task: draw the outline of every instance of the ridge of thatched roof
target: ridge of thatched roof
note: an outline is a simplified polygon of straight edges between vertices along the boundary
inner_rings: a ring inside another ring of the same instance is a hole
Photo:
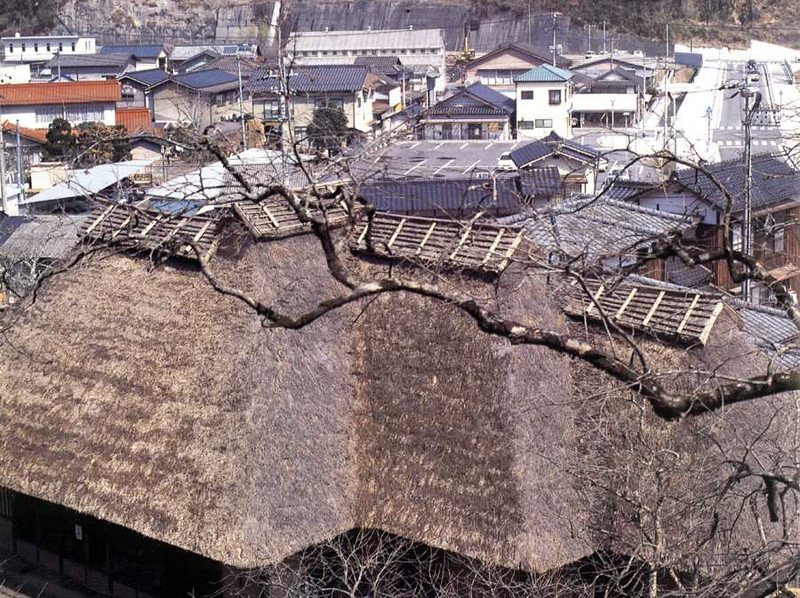
[[[351,246],[354,250],[370,252],[389,258],[402,259],[429,265],[442,265],[498,274],[509,265],[525,240],[520,227],[496,225],[474,220],[466,221],[435,219],[378,212],[370,219],[364,219],[354,228]]]
[[[674,338],[684,342],[705,344],[724,306],[721,295],[695,292],[689,289],[673,289],[623,282],[616,284],[599,281],[586,281],[586,288],[591,294],[590,298],[580,285],[575,284],[564,306],[565,312],[574,317],[580,317],[603,323],[607,319],[626,328],[647,332],[659,338]]]
[[[301,221],[296,212],[285,198],[277,194],[268,197],[256,203],[248,200],[237,201],[233,203],[234,212],[245,225],[256,240],[275,239],[311,232],[311,227],[309,223]],[[345,206],[339,201],[329,201],[327,206],[326,217],[330,226],[335,226],[343,224],[349,216]],[[315,208],[311,210],[315,215],[320,216],[320,210]]]
[[[175,255],[191,259],[197,259],[196,247],[200,254],[198,258],[207,260],[211,258],[219,245],[224,225],[223,215],[218,210],[202,215],[197,214],[197,207],[190,204],[175,202],[175,211],[165,212],[138,205],[122,204],[99,204],[82,226],[81,231],[84,240],[96,244],[108,244],[136,250],[159,250],[170,256]]]

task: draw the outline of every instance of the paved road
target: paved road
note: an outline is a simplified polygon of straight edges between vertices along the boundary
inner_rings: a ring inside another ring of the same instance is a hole
[[[724,98],[721,104],[721,113],[718,125],[712,131],[712,140],[717,144],[722,160],[736,159],[742,155],[744,147],[744,129],[742,124],[744,112],[744,99],[734,90],[725,90],[720,92]],[[776,85],[787,82],[782,63],[759,63],[760,77],[758,87],[762,97],[762,104],[766,107],[772,107],[770,89],[774,89]],[[752,127],[753,153],[770,153],[780,151],[783,140],[780,129],[775,126],[756,126]],[[720,67],[725,69],[724,82],[739,82],[744,75],[746,64],[742,62],[719,62]],[[779,105],[779,99],[774,97],[774,103]]]

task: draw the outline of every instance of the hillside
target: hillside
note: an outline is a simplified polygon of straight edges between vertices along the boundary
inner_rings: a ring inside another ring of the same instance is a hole
[[[601,39],[600,30],[604,21],[619,33],[633,34],[655,41],[664,40],[666,23],[670,23],[670,34],[673,41],[739,46],[752,37],[768,41],[800,46],[800,3],[774,0],[529,0],[296,0],[283,3],[284,26],[306,30],[330,28],[445,27],[451,48],[462,42],[464,28],[472,26],[472,47],[490,45],[499,40],[535,38],[534,29],[545,31],[553,25],[545,13],[560,11],[569,17],[559,21],[559,28],[576,52],[582,52]],[[275,0],[249,2],[216,0],[0,0],[0,28],[7,34],[15,32],[44,32],[55,28],[100,34],[105,42],[116,39],[173,41],[251,38],[263,31],[273,12]],[[626,47],[625,35],[621,35],[620,47]],[[630,41],[631,49],[640,42]]]

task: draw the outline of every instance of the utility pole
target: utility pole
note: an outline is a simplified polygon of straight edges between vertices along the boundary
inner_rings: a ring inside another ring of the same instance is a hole
[[[668,69],[667,67],[668,63],[665,56],[664,63],[664,75],[663,79],[664,101],[664,108],[663,129],[665,149],[668,137],[669,117],[669,103],[668,80]]]
[[[759,92],[754,93],[744,84],[740,92],[745,101],[745,110],[743,123],[745,136],[744,143],[745,174],[744,179],[744,212],[742,230],[742,251],[747,256],[752,255],[752,203],[751,198],[752,176],[752,145],[751,132],[752,118],[760,103]],[[751,270],[746,266],[745,271],[746,276],[742,284],[742,299],[749,302],[752,297],[751,280],[747,277]],[[750,98],[755,94],[755,102],[751,111],[750,105]]]
[[[531,0],[529,0],[528,3],[528,29],[529,39],[528,43],[532,45],[532,23]]]
[[[640,118],[640,124],[642,132],[642,137],[645,137],[646,133],[645,128],[645,97],[647,89],[647,81],[646,58],[646,52],[643,52],[642,59],[642,81],[641,94],[639,102]]]
[[[246,126],[244,109],[243,98],[243,88],[241,68],[241,55],[237,51],[236,56],[238,77],[239,97],[240,114],[242,138],[242,147],[245,152],[248,148],[247,147]]]
[[[604,19],[603,24],[603,54],[606,54],[607,49],[606,46],[606,41],[607,37],[606,32],[606,22]]]
[[[19,197],[24,199],[24,186],[25,188],[24,179],[25,181],[24,172],[24,165],[21,146],[21,135],[20,131],[19,120],[16,120],[16,148],[17,170],[17,182],[19,186]]]
[[[4,131],[2,113],[0,109],[0,198],[3,212],[7,217],[9,214],[9,205],[6,186],[5,144],[3,135]],[[0,100],[5,99],[3,96],[0,96]]]
[[[557,17],[562,13],[553,12],[553,17],[552,40],[552,46],[553,60],[552,64],[554,67],[557,66]]]

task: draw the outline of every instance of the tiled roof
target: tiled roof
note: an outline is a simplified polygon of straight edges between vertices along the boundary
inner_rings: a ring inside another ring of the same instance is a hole
[[[223,55],[223,46],[219,45],[176,45],[170,53],[170,61],[184,61],[194,57],[204,52],[208,52],[214,54]]]
[[[148,108],[128,108],[126,109],[118,108],[116,112],[116,123],[125,127],[128,133],[134,134],[140,132],[149,132],[153,130],[153,126],[152,122],[151,113]]]
[[[692,266],[687,266],[678,258],[669,258],[664,261],[664,266],[667,282],[689,288],[698,288],[707,287],[712,280],[712,271],[708,268],[702,265]]]
[[[103,67],[116,68],[120,70],[132,62],[132,58],[130,54],[57,54],[44,65],[52,69],[57,69],[59,66],[64,68],[85,67]]]
[[[290,75],[288,83],[289,91],[295,93],[355,92],[362,89],[365,85],[369,71],[367,67],[352,65],[333,65],[331,66],[317,66],[299,67]],[[280,79],[267,68],[258,70],[250,77],[249,90],[254,93],[277,93],[280,89]]]
[[[511,179],[498,179],[496,198],[495,202],[491,179],[452,179],[405,181],[388,179],[386,180],[372,181],[360,187],[359,194],[364,200],[375,206],[378,211],[404,214],[441,212],[443,216],[477,212],[483,210],[494,213],[500,212],[506,214],[515,213],[520,210],[519,196]]]
[[[800,173],[785,158],[771,155],[757,155],[752,158],[752,182],[751,193],[753,210],[756,211],[800,198]],[[745,166],[741,160],[706,165],[703,167],[713,175],[733,198],[733,210],[738,211],[744,209]],[[720,209],[725,209],[726,203],[724,195],[709,177],[702,171],[692,168],[678,170],[672,178],[686,189]]]
[[[531,214],[503,219],[504,222],[513,222],[523,226],[526,234],[540,249],[549,253],[555,259],[569,259],[580,256],[583,260],[591,263],[611,258],[619,265],[619,260],[634,255],[637,249],[652,242],[659,236],[684,231],[694,223],[691,218],[653,210],[602,197],[590,197],[566,200],[550,205]]]
[[[147,87],[149,87],[160,84],[170,79],[169,73],[159,69],[149,69],[147,70],[137,71],[125,73],[120,79],[122,80],[127,79],[137,82]]]
[[[18,225],[0,247],[0,256],[10,259],[17,260],[31,258],[59,259],[63,258],[78,244],[80,236],[79,232],[82,224],[86,220],[86,216],[48,215],[37,215]]]
[[[195,89],[202,89],[238,82],[238,76],[222,70],[216,69],[211,69],[207,70],[199,70],[184,74],[173,76],[172,80],[183,86]]]
[[[399,29],[397,30],[378,30],[295,32],[291,34],[286,46],[288,53],[312,51],[321,51],[401,49],[444,49],[444,39],[440,29]]]
[[[571,140],[565,140],[553,132],[543,139],[526,144],[511,152],[510,158],[519,169],[539,160],[554,154],[566,156],[587,164],[593,163],[600,155],[598,151],[590,147]]]
[[[644,331],[661,338],[674,338],[685,342],[705,344],[712,329],[724,306],[719,295],[687,291],[672,290],[655,286],[635,285],[624,282],[616,285],[595,281],[588,281],[586,287],[591,296],[578,283],[573,286],[564,307],[565,312],[569,315],[596,321],[610,320],[625,328]]]
[[[573,77],[573,73],[559,67],[546,64],[535,67],[525,73],[514,78],[515,82],[563,82],[568,81]]]
[[[471,95],[491,105],[502,109],[510,113],[515,110],[515,100],[481,83],[474,83],[465,88],[465,91]]]
[[[496,116],[508,119],[510,112],[502,108],[485,105],[453,106],[443,103],[435,105],[424,113],[431,116],[440,115],[465,116]]]
[[[222,219],[219,210],[212,211],[210,215],[198,216],[191,213],[169,213],[131,205],[109,204],[99,204],[83,225],[82,233],[85,240],[121,246],[128,249],[154,251],[160,251],[169,255],[178,255],[191,259],[196,259],[196,255],[190,244],[196,245],[203,259],[209,259],[217,249],[222,230]]]
[[[385,55],[375,56],[369,55],[367,56],[359,56],[355,57],[354,64],[360,66],[366,66],[380,68],[400,67],[402,64],[399,56],[395,55]]]
[[[561,194],[564,190],[562,178],[557,167],[545,167],[541,168],[532,168],[519,170],[518,174],[523,195],[528,198],[543,197],[548,197]]]
[[[630,200],[642,193],[654,189],[657,185],[651,183],[636,181],[626,181],[618,179],[610,182],[603,192],[604,195],[611,199],[626,201]]]
[[[121,89],[118,81],[93,81],[42,83],[10,84],[0,85],[0,106],[13,106],[113,102],[121,101]]]
[[[761,347],[765,350],[775,368],[782,371],[797,370],[800,366],[800,345],[799,341],[800,333],[792,320],[781,310],[764,306],[758,306],[730,299],[727,301],[735,307],[742,318],[743,324],[743,331]]]
[[[108,45],[100,47],[99,54],[121,54],[132,55],[138,59],[157,59],[164,50],[164,45]]]
[[[376,212],[369,227],[366,218],[354,228],[351,247],[357,251],[371,251],[381,256],[417,262],[430,266],[443,266],[495,273],[503,271],[525,244],[521,228],[514,226],[501,226],[476,222],[464,222],[398,215]],[[368,242],[367,235],[368,231],[371,237]]]
[[[32,129],[21,127],[19,127],[20,136],[28,139],[42,143],[47,143],[47,133],[48,129]],[[17,126],[7,121],[3,122],[4,131],[16,136]]]
[[[470,62],[467,66],[468,70],[474,68],[485,62],[505,52],[512,50],[525,54],[532,59],[537,60],[543,64],[548,64],[552,62],[552,55],[547,54],[527,43],[523,42],[512,42],[503,44]],[[570,66],[572,61],[561,56],[557,56],[556,61],[558,67],[567,68]]]
[[[193,73],[209,70],[218,70],[233,74],[237,76],[240,68],[243,78],[249,78],[256,69],[263,67],[263,62],[259,62],[252,58],[243,57],[237,60],[236,56],[219,56],[200,67],[191,71]]]

